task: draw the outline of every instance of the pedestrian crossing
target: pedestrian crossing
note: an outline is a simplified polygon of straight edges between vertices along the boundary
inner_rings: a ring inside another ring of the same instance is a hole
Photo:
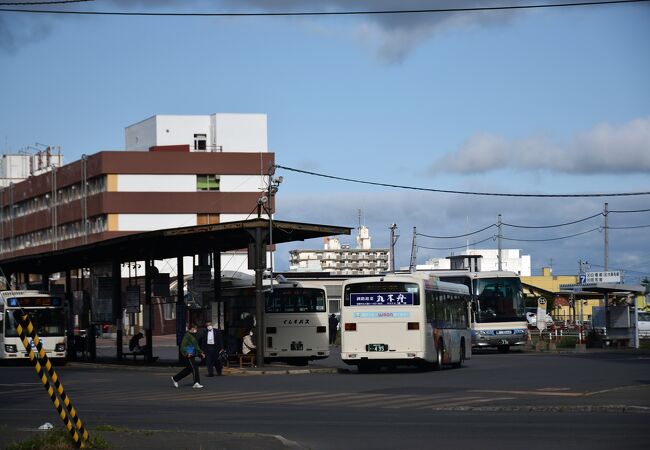
[[[220,405],[239,404],[243,405],[294,406],[307,405],[311,408],[318,407],[327,408],[334,407],[382,409],[390,410],[407,408],[420,410],[448,408],[460,406],[484,405],[493,401],[510,400],[515,397],[500,397],[463,392],[426,395],[313,391],[258,391],[214,390],[210,388],[198,390],[186,388],[174,389],[170,385],[170,389],[141,391],[121,390],[117,392],[94,391],[84,393],[83,400],[95,403],[107,401],[118,404],[127,403],[131,404],[164,403],[177,405],[188,404],[196,405],[203,404]]]

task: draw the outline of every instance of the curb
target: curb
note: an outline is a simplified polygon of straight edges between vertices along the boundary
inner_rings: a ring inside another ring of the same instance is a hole
[[[541,412],[565,412],[570,413],[574,412],[595,413],[625,413],[650,414],[650,407],[621,405],[594,405],[572,406],[568,405],[566,406],[467,406],[458,406],[430,408],[435,411],[466,412],[530,412],[534,413]]]
[[[349,369],[329,368],[288,369],[279,368],[275,369],[248,370],[246,369],[224,367],[223,371],[225,376],[251,376],[274,375],[295,375],[318,374],[326,374],[349,373]],[[65,367],[78,368],[105,369],[117,369],[137,371],[157,371],[162,372],[179,367],[175,365],[136,366],[128,364],[121,364],[82,362],[68,362]]]

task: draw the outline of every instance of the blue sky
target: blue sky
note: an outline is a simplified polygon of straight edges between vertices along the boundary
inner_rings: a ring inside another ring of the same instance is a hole
[[[101,150],[123,148],[123,127],[155,114],[209,114],[217,112],[259,112],[268,114],[270,147],[281,165],[351,178],[441,189],[518,193],[650,192],[650,5],[641,3],[518,11],[386,16],[225,18],[173,18],[30,15],[0,11],[0,150],[12,153],[36,142],[61,146],[67,162]],[[278,219],[356,226],[359,208],[377,246],[387,246],[390,223],[399,225],[398,264],[408,264],[413,226],[423,234],[449,236],[476,230],[495,222],[498,213],[510,224],[549,225],[576,220],[602,211],[605,200],[613,211],[650,209],[650,196],[566,199],[513,199],[425,193],[344,183],[279,170],[285,179],[278,195]],[[522,4],[515,1],[342,1],[132,1],[108,0],[55,8],[107,11],[337,11],[351,9],[393,9]],[[576,273],[578,259],[590,261],[594,271],[604,264],[603,232],[596,231],[572,238],[547,242],[506,242],[532,256],[534,272],[552,263],[556,273]],[[609,266],[626,270],[630,282],[650,273],[650,228],[610,229]],[[504,235],[514,239],[545,239],[575,234],[604,224],[601,217],[578,224],[543,230],[504,229]],[[650,212],[610,214],[610,227],[650,225]],[[279,246],[278,268],[285,268],[289,248],[320,247],[319,241]],[[417,237],[421,246],[448,248],[465,244],[465,239],[434,240]],[[431,256],[447,256],[451,251],[418,249],[418,263]],[[470,237],[470,243],[490,237],[494,230]],[[496,247],[491,240],[479,247]]]

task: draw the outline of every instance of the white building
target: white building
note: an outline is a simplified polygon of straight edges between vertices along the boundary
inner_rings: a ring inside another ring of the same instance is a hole
[[[155,115],[125,128],[125,149],[131,151],[175,151],[181,146],[189,146],[189,152],[244,153],[268,153],[267,122],[266,114],[215,113],[210,115]],[[217,184],[219,192],[238,193],[260,193],[266,189],[268,167],[262,166],[261,159],[257,165],[258,175],[252,175],[250,164],[241,164],[243,169],[241,174],[221,174],[207,175],[206,184]],[[155,180],[143,174],[130,176],[121,176],[120,190],[139,191],[150,189],[155,184],[157,190],[168,190],[176,192],[197,191],[196,180],[181,176],[172,176],[165,180]],[[196,215],[185,218],[177,217],[162,221],[156,220],[152,221],[145,214],[140,216],[136,223],[131,224],[131,229],[145,230],[155,226],[159,229],[171,227],[195,225],[211,223],[209,216],[206,222]],[[221,258],[222,271],[253,273],[248,267],[246,251],[222,253]],[[250,207],[246,206],[246,212],[230,212],[222,211],[218,216],[219,223],[251,219]],[[158,264],[160,271],[169,271],[171,266],[175,268],[175,261],[166,261]],[[192,259],[184,262],[184,271],[186,275],[192,274]],[[269,215],[262,214],[266,219]]]
[[[390,250],[383,248],[372,249],[371,244],[371,238],[367,227],[361,226],[357,229],[356,248],[352,248],[348,245],[342,243],[336,238],[324,238],[324,246],[322,250],[313,250],[303,249],[290,251],[289,266],[290,272],[330,272],[335,275],[376,275],[389,271]]]
[[[190,145],[190,151],[247,152],[268,152],[267,133],[267,116],[263,114],[240,114],[218,113],[210,115],[156,115],[125,128],[125,148],[129,150],[141,150],[146,151],[153,147],[176,146],[180,144]]]
[[[531,276],[531,255],[520,255],[521,249],[502,249],[502,270],[509,271],[517,273],[521,276]],[[480,270],[485,271],[498,270],[498,249],[468,249],[461,252],[459,255],[480,255]],[[417,265],[417,270],[449,270],[452,266],[449,258],[430,258],[425,264]]]
[[[9,185],[18,183],[32,176],[38,175],[52,169],[52,167],[60,167],[63,163],[63,157],[58,148],[55,154],[50,146],[43,150],[35,153],[23,152],[16,154],[5,154],[0,157],[0,188],[8,187]]]

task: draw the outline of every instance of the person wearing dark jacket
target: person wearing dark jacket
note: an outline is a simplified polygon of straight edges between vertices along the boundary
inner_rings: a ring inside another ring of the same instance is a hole
[[[214,377],[214,370],[215,368],[218,376],[222,376],[222,365],[219,356],[220,352],[224,351],[224,345],[221,330],[213,327],[211,321],[207,321],[204,329],[201,329],[197,337],[202,350],[206,356],[206,364],[208,371],[208,377]]]
[[[199,343],[195,336],[197,332],[197,326],[192,324],[182,339],[180,350],[181,354],[184,358],[186,366],[178,373],[172,377],[174,387],[178,388],[178,382],[186,376],[192,373],[194,383],[192,387],[196,389],[204,388],[200,383],[200,379],[197,362],[195,361],[195,357],[200,354],[201,358],[205,356],[203,352],[200,349]]]

